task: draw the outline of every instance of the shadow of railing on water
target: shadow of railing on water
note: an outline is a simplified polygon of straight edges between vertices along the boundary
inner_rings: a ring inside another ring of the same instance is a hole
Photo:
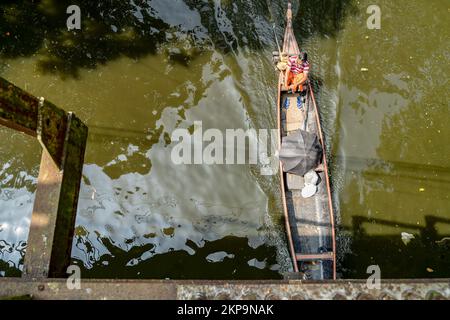
[[[357,256],[351,252],[345,255],[342,266],[347,278],[367,278],[366,268],[371,265],[379,265],[383,278],[448,278],[450,267],[450,233],[438,233],[437,225],[442,224],[450,226],[450,219],[428,215],[424,217],[425,225],[421,226],[416,224],[393,221],[385,219],[370,218],[362,216],[353,217],[351,226],[341,228],[345,231],[350,232],[352,236],[352,251],[357,252]],[[369,224],[373,229],[378,226],[391,227],[396,231],[391,234],[382,234],[372,233],[366,228]],[[400,232],[408,232],[415,237],[408,242],[404,243]]]

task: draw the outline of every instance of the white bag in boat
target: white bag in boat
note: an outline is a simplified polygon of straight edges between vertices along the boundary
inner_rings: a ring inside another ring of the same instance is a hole
[[[307,185],[303,188],[301,193],[303,198],[309,198],[315,195],[316,194],[318,189],[316,185],[314,185],[309,184]]]
[[[307,172],[304,177],[305,183],[305,185],[311,184],[312,185],[317,185],[319,180],[319,176],[318,175],[315,171],[316,170],[311,170]]]
[[[313,196],[317,193],[318,189],[317,184],[319,180],[319,176],[317,174],[314,170],[311,170],[306,173],[304,177],[305,185],[303,189],[302,190],[302,194],[303,198],[308,198]]]

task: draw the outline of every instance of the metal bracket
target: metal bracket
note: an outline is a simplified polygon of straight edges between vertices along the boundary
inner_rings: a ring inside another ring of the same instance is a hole
[[[36,137],[43,148],[37,188],[24,264],[23,278],[33,278],[63,277],[70,262],[70,257],[78,200],[88,129],[86,125],[72,113],[68,113],[42,98],[36,98],[0,77],[0,124]]]

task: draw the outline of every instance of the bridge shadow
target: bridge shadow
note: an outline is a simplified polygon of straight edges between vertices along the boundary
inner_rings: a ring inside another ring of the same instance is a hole
[[[427,215],[423,226],[381,219],[373,219],[361,216],[353,216],[352,226],[343,230],[351,232],[352,236],[352,252],[345,255],[342,267],[346,274],[346,278],[367,278],[366,268],[371,265],[380,265],[382,278],[388,279],[403,278],[448,278],[450,267],[450,234],[439,234],[437,228],[438,224],[450,225],[450,219]],[[390,235],[373,235],[366,230],[367,226],[375,227],[390,227],[400,230]],[[407,231],[415,236],[408,244],[403,243],[400,232]],[[347,265],[352,267],[347,269]]]

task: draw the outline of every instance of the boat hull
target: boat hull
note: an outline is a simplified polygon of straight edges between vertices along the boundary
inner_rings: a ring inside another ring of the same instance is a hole
[[[314,280],[336,279],[336,253],[334,216],[325,144],[320,121],[320,116],[311,84],[307,82],[304,93],[288,93],[283,90],[285,73],[280,71],[278,85],[277,114],[278,128],[280,132],[278,142],[281,149],[282,138],[298,130],[304,130],[318,135],[323,151],[323,157],[321,165],[316,169],[319,179],[317,194],[305,199],[301,193],[305,178],[284,172],[280,162],[280,176],[282,203],[284,212],[289,249],[293,263],[293,270],[298,278]],[[291,55],[299,55],[300,51],[292,27],[292,12],[289,5],[287,16],[287,24],[283,46],[283,51]],[[297,104],[297,99],[302,99],[301,108]]]

